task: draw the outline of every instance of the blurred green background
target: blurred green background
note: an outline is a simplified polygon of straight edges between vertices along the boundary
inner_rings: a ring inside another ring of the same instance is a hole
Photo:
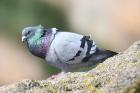
[[[53,67],[48,66],[45,61],[32,55],[21,41],[21,32],[24,27],[31,26],[39,25],[40,24],[46,27],[46,28],[55,27],[59,29],[67,31],[71,31],[79,33],[86,35],[91,35],[91,38],[100,46],[107,49],[119,52],[124,50],[128,48],[134,41],[140,40],[140,1],[138,0],[99,0],[0,0],[0,85],[15,82],[19,80],[26,79],[45,79],[51,75],[61,71]]]
[[[65,17],[60,9],[44,2],[39,0],[29,0],[31,1],[25,0],[0,0],[0,20],[1,20],[0,24],[1,32],[11,34],[18,36],[19,36],[17,32],[20,32],[21,30],[21,28],[32,25],[37,25],[41,24],[43,25],[47,25],[47,27],[52,27],[52,26],[56,27],[60,27],[62,29],[66,28],[67,26],[66,22]]]

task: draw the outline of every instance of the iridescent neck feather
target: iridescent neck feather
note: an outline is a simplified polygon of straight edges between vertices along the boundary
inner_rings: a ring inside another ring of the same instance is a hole
[[[52,34],[47,32],[46,32],[44,33],[35,33],[34,36],[33,36],[27,40],[27,44],[30,51],[33,55],[43,58],[45,58],[47,54],[48,49],[52,40],[52,38],[51,40]]]

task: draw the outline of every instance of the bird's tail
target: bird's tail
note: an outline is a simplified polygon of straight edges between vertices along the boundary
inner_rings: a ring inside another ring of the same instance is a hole
[[[95,63],[95,64],[101,62],[102,62],[108,58],[113,56],[117,54],[118,54],[118,53],[108,50],[102,50],[104,49],[97,48],[95,53],[91,54],[88,58],[88,55],[84,60],[83,58],[83,61],[87,61],[87,58],[89,62],[90,61],[91,61]]]
[[[117,54],[118,54],[118,53],[108,50],[104,50],[99,48],[98,47],[96,51],[93,55],[93,62],[94,60],[97,61],[104,61],[104,60]]]

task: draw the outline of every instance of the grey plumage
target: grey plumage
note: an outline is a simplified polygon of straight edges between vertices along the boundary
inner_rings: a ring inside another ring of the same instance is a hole
[[[22,34],[22,40],[25,42],[29,49],[31,53],[35,55],[45,59],[47,63],[48,63],[51,65],[61,69],[62,71],[67,72],[72,70],[76,68],[93,65],[99,62],[101,62],[105,60],[107,58],[117,54],[117,53],[107,50],[100,49],[100,48],[96,46],[95,42],[91,40],[89,36],[85,36],[78,34],[70,32],[65,32],[59,31],[58,33],[58,29],[54,28],[45,29],[44,27],[40,26],[35,26],[33,27],[28,27],[23,29]]]

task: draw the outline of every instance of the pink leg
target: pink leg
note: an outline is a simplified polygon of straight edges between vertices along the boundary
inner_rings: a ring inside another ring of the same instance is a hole
[[[62,77],[63,77],[63,76],[65,72],[60,72],[60,73],[53,75],[47,79],[58,79]]]

